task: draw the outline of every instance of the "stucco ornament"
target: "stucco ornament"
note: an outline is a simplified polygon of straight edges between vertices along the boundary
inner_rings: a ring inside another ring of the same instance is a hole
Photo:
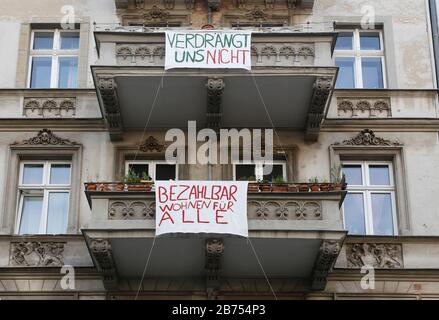
[[[63,258],[64,247],[65,243],[59,242],[20,242],[16,243],[11,243],[10,256],[10,265],[34,267],[41,267],[60,266],[64,265]]]
[[[382,269],[395,269],[402,268],[403,265],[402,260],[402,246],[399,244],[384,244],[362,243],[356,243],[354,244],[349,244],[346,250],[348,265],[349,268],[360,268],[364,266],[369,266]]]

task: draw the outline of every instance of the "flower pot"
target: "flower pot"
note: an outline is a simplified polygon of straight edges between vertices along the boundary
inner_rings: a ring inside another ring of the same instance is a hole
[[[299,186],[296,184],[288,184],[288,192],[295,193],[299,191]]]
[[[311,185],[310,186],[311,192],[319,192],[320,190],[320,186],[317,184],[313,184]]]
[[[248,192],[253,192],[251,193],[259,192],[259,185],[256,183],[249,183],[248,186]]]
[[[141,183],[127,183],[127,190],[130,191],[137,191],[146,192],[151,191],[151,184],[147,183],[143,183],[139,182]]]
[[[95,183],[87,183],[86,186],[86,190],[89,191],[96,191],[97,189],[97,184]]]
[[[299,185],[299,191],[302,192],[307,192],[309,191],[309,187],[308,184],[303,184]]]
[[[322,184],[320,186],[320,191],[323,192],[329,192],[330,190],[330,184],[326,183]]]
[[[106,192],[120,192],[124,191],[124,183],[120,182],[121,183],[101,183],[97,184],[96,189],[97,191]]]
[[[271,192],[271,185],[269,184],[259,184],[259,190],[262,192]]]
[[[272,192],[288,192],[288,185],[286,184],[273,184],[272,187]]]

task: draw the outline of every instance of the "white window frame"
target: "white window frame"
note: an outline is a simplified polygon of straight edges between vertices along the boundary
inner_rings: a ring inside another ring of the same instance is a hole
[[[371,195],[372,194],[382,193],[391,195],[392,214],[393,226],[393,235],[398,235],[397,211],[395,195],[395,184],[393,168],[393,163],[388,161],[343,161],[342,166],[357,165],[355,166],[361,165],[361,169],[363,182],[363,185],[352,185],[348,184],[347,189],[348,193],[363,194],[363,206],[364,208],[366,235],[375,235],[373,231],[373,217]],[[369,166],[385,165],[389,167],[389,172],[390,186],[380,186],[370,185]],[[344,206],[343,204],[343,228],[347,230]]]
[[[283,177],[284,180],[287,181],[287,162],[283,160],[274,160],[269,162],[259,161],[245,161],[233,162],[233,180],[236,181],[236,166],[239,165],[255,165],[255,173],[254,175],[256,180],[254,181],[259,181],[263,180],[264,177],[263,172],[263,166],[266,165],[282,165]]]
[[[18,201],[17,216],[15,230],[15,234],[20,234],[20,229],[24,199],[24,197],[43,197],[43,201],[39,232],[36,234],[47,234],[48,211],[49,193],[68,193],[68,209],[70,206],[71,186],[72,180],[72,163],[69,161],[60,161],[56,160],[52,161],[20,161],[18,192]],[[43,179],[42,184],[23,184],[24,166],[27,164],[39,164],[43,165]],[[53,164],[57,165],[62,164],[70,165],[70,179],[69,184],[50,184],[50,169]],[[69,212],[67,212],[67,216],[69,216]]]
[[[34,57],[47,57],[52,59],[51,69],[50,88],[58,88],[59,74],[59,58],[68,57],[76,57],[78,60],[78,70],[79,68],[79,54],[80,48],[76,49],[60,49],[61,43],[61,33],[78,33],[78,36],[80,36],[80,29],[70,30],[65,30],[56,28],[54,29],[41,29],[33,30],[31,34],[30,52],[29,56],[28,67],[28,78],[27,80],[28,88],[31,88],[32,74],[32,63]],[[42,32],[50,32],[54,34],[53,43],[53,49],[44,49],[40,50],[36,49],[33,49],[34,45],[34,41],[35,33],[39,33]],[[76,83],[76,86],[71,88],[77,88],[79,83]]]
[[[156,165],[159,164],[175,165],[175,181],[178,181],[179,167],[177,163],[177,162],[162,160],[126,160],[125,163],[125,174],[128,174],[129,166],[131,164],[147,164],[148,166],[148,174],[152,181],[156,181]]]
[[[342,50],[334,49],[334,65],[337,58],[355,58],[354,68],[354,72],[355,88],[362,89],[364,88],[363,78],[362,61],[363,58],[377,58],[381,59],[382,74],[383,82],[383,89],[387,88],[386,68],[384,43],[383,34],[383,30],[365,30],[356,28],[358,29],[338,29],[337,31],[341,33],[353,33],[352,46],[353,50]],[[379,33],[380,41],[380,50],[361,50],[360,33]],[[340,89],[346,89],[341,87]]]

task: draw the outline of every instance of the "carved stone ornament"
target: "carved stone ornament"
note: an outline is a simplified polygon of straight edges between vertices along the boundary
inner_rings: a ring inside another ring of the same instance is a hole
[[[12,242],[10,245],[10,255],[9,264],[13,266],[36,267],[56,267],[64,265],[64,259],[63,255],[65,243],[61,242],[38,242],[32,241],[28,242],[22,241],[24,242]]]
[[[166,20],[169,16],[169,12],[166,11],[166,10],[159,8],[158,7],[154,5],[153,7],[144,14],[144,20],[147,22],[161,22],[166,21]]]
[[[398,141],[392,141],[379,137],[377,137],[373,131],[369,129],[363,129],[357,136],[352,139],[343,141],[342,143],[337,143],[334,145],[356,146],[400,146],[403,144]]]
[[[155,201],[133,200],[113,200],[115,201],[110,201],[108,211],[108,218],[111,220],[139,220],[154,219],[155,215]]]
[[[369,266],[374,268],[387,269],[398,269],[403,268],[402,251],[402,245],[398,244],[386,244],[364,243],[355,243],[346,245],[347,264],[348,268],[361,268],[364,266]]]
[[[105,239],[92,239],[89,244],[90,250],[93,257],[95,261],[98,271],[102,273],[103,277],[104,286],[108,289],[114,289],[117,285],[117,275],[116,268],[112,252],[112,248],[109,240]]]
[[[209,300],[215,299],[220,283],[220,277],[221,265],[220,260],[225,248],[224,244],[222,239],[211,238],[213,239],[207,239],[205,245],[206,255],[205,259],[206,259],[205,265],[206,273],[206,289]]]
[[[221,121],[222,109],[221,104],[222,98],[222,94],[225,87],[225,83],[223,79],[219,77],[212,77],[208,79],[206,84],[207,92],[207,120],[206,127],[211,128],[218,129],[221,125]]]
[[[327,281],[327,277],[329,273],[332,269],[341,250],[341,246],[339,242],[335,240],[326,240],[322,243],[314,268],[312,278],[312,289],[318,291],[324,290],[326,286]]]
[[[34,137],[27,140],[23,140],[22,142],[16,142],[12,145],[59,145],[66,146],[77,145],[77,143],[75,142],[69,141],[71,140],[61,138],[52,133],[52,131],[48,129],[43,129]]]
[[[139,145],[139,150],[143,152],[161,152],[163,151],[165,146],[159,143],[157,139],[152,136],[149,136],[144,142]]]
[[[315,201],[295,201],[291,200],[287,201],[269,200],[271,201],[248,200],[248,215],[249,219],[278,220],[322,220],[322,206],[321,202]]]
[[[262,9],[258,7],[254,7],[252,10],[248,11],[248,12],[245,16],[250,20],[261,21],[265,20],[268,18],[268,14]]]
[[[194,9],[195,5],[195,0],[185,0],[185,4],[187,9],[189,10]]]

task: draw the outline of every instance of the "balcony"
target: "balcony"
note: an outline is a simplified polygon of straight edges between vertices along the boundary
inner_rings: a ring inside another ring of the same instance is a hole
[[[221,280],[236,281],[243,279],[261,281],[264,277],[247,240],[242,238],[222,235],[214,238],[202,235],[162,236],[154,240],[155,228],[155,197],[154,186],[147,184],[147,188],[140,191],[141,185],[134,188],[126,183],[86,183],[86,195],[92,210],[92,219],[83,231],[91,255],[97,268],[104,276],[106,289],[114,289],[128,279],[137,279],[141,278],[149,250],[155,240],[146,280],[170,278],[175,279],[193,279],[194,284],[205,281],[206,290],[218,290],[225,283]],[[274,185],[250,185],[248,195],[248,214],[249,236],[269,278],[282,283],[296,280],[304,291],[323,290],[326,284],[326,277],[338,257],[345,236],[340,209],[345,193],[343,185],[325,184],[287,184],[281,189]],[[218,281],[214,283],[210,282],[212,273]],[[208,266],[213,254],[214,266]]]
[[[193,69],[176,69],[164,71],[165,45],[163,28],[128,27],[120,26],[96,28],[94,34],[99,57],[98,63],[91,68],[100,106],[105,118],[112,140],[121,139],[124,131],[144,128],[147,119],[149,128],[186,128],[188,120],[197,121],[199,127],[220,128],[270,128],[275,127],[304,131],[306,140],[313,142],[317,141],[323,120],[327,112],[338,70],[333,66],[332,55],[336,33],[330,28],[322,28],[319,24],[315,29],[311,23],[299,28],[292,27],[256,29],[252,35],[252,71],[216,69],[207,70]]]

